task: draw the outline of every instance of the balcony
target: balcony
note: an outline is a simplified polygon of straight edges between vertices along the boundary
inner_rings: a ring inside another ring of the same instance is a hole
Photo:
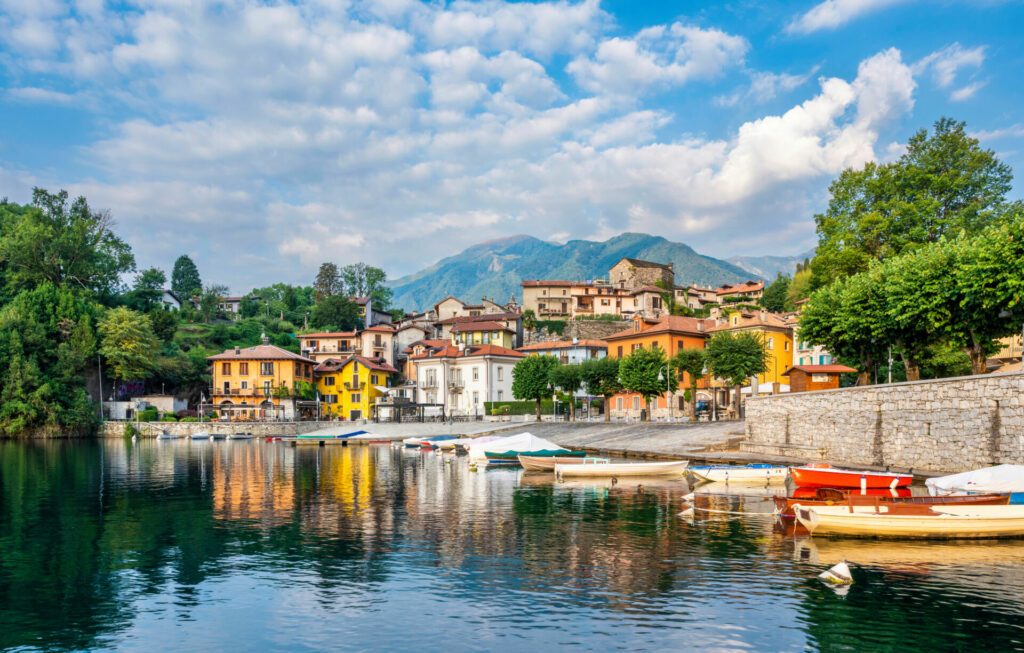
[[[267,391],[261,386],[256,388],[232,388],[226,390],[222,388],[214,388],[209,391],[212,397],[273,397],[276,389],[272,387]]]
[[[436,378],[428,378],[420,382],[418,386],[422,389],[430,389],[437,388],[438,384]]]
[[[363,390],[365,387],[365,382],[357,382],[347,381],[343,383],[346,390],[354,391]]]
[[[460,378],[456,378],[449,381],[449,390],[453,392],[461,392],[464,386],[464,381]]]

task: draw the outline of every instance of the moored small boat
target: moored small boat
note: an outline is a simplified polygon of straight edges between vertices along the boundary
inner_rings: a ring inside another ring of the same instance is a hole
[[[1014,505],[921,505],[888,503],[870,505],[794,506],[796,520],[814,535],[841,535],[859,537],[929,539],[966,539],[1024,537],[1024,506]]]
[[[233,433],[226,436],[228,440],[250,440],[254,438],[253,434],[249,433]]]
[[[514,450],[499,452],[493,452],[489,451],[485,452],[485,456],[488,461],[494,461],[498,460],[507,461],[517,461],[519,456],[526,456],[536,458],[551,458],[555,457],[568,458],[582,458],[586,457],[586,452],[582,451],[573,451],[561,449],[549,450],[519,451]]]
[[[730,465],[708,465],[692,466],[688,468],[690,474],[702,481],[742,484],[750,484],[759,483],[763,484],[778,483],[784,483],[788,473],[788,468],[769,464],[749,464],[744,466]]]
[[[205,431],[199,431],[201,432],[194,433],[189,436],[191,440],[207,440],[211,439],[210,433]]]
[[[557,465],[554,467],[556,476],[563,477],[611,477],[634,476],[676,476],[684,474],[689,461],[669,461],[667,462],[606,463]]]
[[[790,474],[795,485],[799,487],[842,488],[863,488],[868,489],[908,487],[913,479],[913,475],[890,472],[879,472],[844,469],[827,466],[790,467]]]
[[[551,456],[534,456],[521,454],[517,457],[519,462],[526,471],[536,471],[553,472],[556,465],[607,464],[610,459],[595,457]]]
[[[158,440],[172,440],[181,439],[182,436],[165,432],[164,432],[157,435],[156,438]]]
[[[978,495],[961,495],[941,497],[921,496],[876,496],[868,498],[856,497],[855,502],[874,504],[875,499],[880,504],[923,505],[1007,505],[1010,500],[1010,494],[980,494]],[[797,504],[804,506],[828,506],[849,504],[850,493],[838,490],[819,489],[816,498],[774,497],[776,512],[779,516],[790,519],[794,517],[793,507]]]

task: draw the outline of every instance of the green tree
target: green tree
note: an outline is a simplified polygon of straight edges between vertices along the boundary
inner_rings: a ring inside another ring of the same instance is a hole
[[[362,321],[359,315],[359,307],[346,296],[334,295],[321,300],[313,309],[310,321],[312,327],[322,330],[333,331],[351,331],[362,327]]]
[[[536,404],[536,420],[541,422],[541,410],[542,400],[553,396],[553,388],[551,382],[551,370],[559,365],[559,361],[553,356],[543,356],[531,355],[519,361],[515,366],[512,373],[513,377],[512,392],[515,398],[521,400],[534,400]]]
[[[163,271],[154,267],[145,270],[136,275],[132,289],[129,295],[129,299],[132,307],[143,312],[147,312],[157,307],[160,303],[166,283],[166,276]]]
[[[316,301],[319,302],[329,297],[339,293],[342,289],[342,283],[340,273],[338,267],[334,263],[326,262],[321,264],[313,286]]]
[[[708,342],[706,354],[708,366],[716,377],[726,380],[735,389],[734,400],[734,411],[738,416],[741,391],[741,387],[753,377],[766,371],[768,366],[768,355],[762,338],[756,333],[744,331],[736,333],[725,331],[715,334]]]
[[[964,123],[941,117],[935,124],[932,135],[921,129],[908,142],[906,153],[890,165],[870,163],[860,170],[847,169],[830,186],[831,199],[827,211],[815,217],[819,239],[813,270],[814,287],[821,287],[836,279],[867,270],[871,260],[883,260],[925,243],[934,242],[946,234],[954,235],[961,231],[971,235],[1003,217],[1009,208],[1004,195],[1011,189],[1012,172],[1009,166],[1000,162],[992,151],[981,149],[978,140],[967,135]]]
[[[193,297],[201,294],[203,286],[198,268],[192,259],[187,255],[181,255],[176,260],[172,269],[171,288],[182,302],[188,301]]]
[[[386,274],[383,270],[360,262],[345,266],[339,271],[343,292],[350,297],[370,297],[375,309],[385,311],[390,307],[393,294],[391,289],[386,284],[387,279]]]
[[[696,423],[696,401],[698,380],[704,375],[707,364],[706,352],[702,349],[681,349],[673,358],[673,367],[681,374],[686,374],[689,382],[690,396],[690,420]]]
[[[536,331],[538,324],[538,320],[535,312],[531,309],[525,309],[522,314],[522,321],[523,327],[526,331],[531,332]]]
[[[800,301],[808,298],[811,291],[812,277],[812,271],[809,263],[801,267],[798,263],[798,268],[791,281],[787,293],[786,304],[794,310]]]
[[[592,395],[604,397],[604,418],[606,422],[610,420],[610,402],[612,397],[623,389],[619,379],[619,359],[606,358],[590,359],[579,365],[582,379],[587,392]]]
[[[793,306],[789,301],[789,292],[791,281],[789,277],[780,273],[774,281],[766,287],[759,303],[762,307],[771,312],[780,313],[793,310]]]
[[[122,380],[139,380],[147,378],[152,374],[156,356],[159,350],[159,343],[146,316],[130,309],[124,307],[109,310],[99,323],[101,342],[100,350],[113,377]]]
[[[32,210],[21,212],[0,238],[0,260],[6,269],[7,281],[18,289],[46,282],[94,293],[108,299],[120,288],[120,276],[133,269],[135,264],[130,247],[112,232],[113,220],[108,212],[94,212],[82,196],[69,203],[67,191],[52,193],[36,187],[33,191]]]
[[[575,364],[563,364],[551,368],[549,375],[549,381],[552,386],[567,394],[570,408],[569,417],[570,421],[576,421],[576,416],[575,404],[576,400],[575,394],[581,389],[583,382],[580,366]]]
[[[628,356],[622,359],[619,366],[619,374],[624,389],[633,392],[640,394],[649,405],[654,398],[666,390],[667,386],[664,374],[668,371],[666,358],[664,352],[657,348],[642,348],[634,351]],[[653,411],[653,405],[647,414],[648,421]]]
[[[149,320],[153,331],[157,338],[164,343],[171,343],[176,333],[178,325],[178,317],[176,311],[168,310],[156,310],[146,314]]]
[[[213,284],[208,286],[203,290],[199,300],[199,305],[198,310],[203,321],[208,323],[218,316],[220,312],[219,306],[225,296],[227,296],[228,288],[222,285]]]

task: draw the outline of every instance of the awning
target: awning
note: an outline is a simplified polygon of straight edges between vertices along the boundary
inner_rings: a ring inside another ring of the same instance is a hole
[[[376,390],[384,394],[388,394],[390,390],[389,388],[382,386],[374,386]]]

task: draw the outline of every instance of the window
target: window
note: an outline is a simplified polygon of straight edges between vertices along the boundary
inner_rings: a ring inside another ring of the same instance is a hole
[[[324,377],[324,385],[327,386],[334,386],[335,384],[336,377],[332,376],[326,376],[328,377]]]
[[[642,344],[636,343],[637,344],[633,344],[631,348],[631,351],[635,351],[642,348]]]
[[[789,341],[784,341],[784,349],[785,351],[789,351]]]
[[[223,363],[222,364],[222,375],[229,376],[231,375],[231,364],[227,362]]]
[[[474,390],[473,395],[473,405],[478,407],[479,403],[479,392]]]
[[[623,355],[623,346],[618,346],[617,349],[617,357],[622,359]]]
[[[324,402],[328,404],[333,404],[337,403],[337,395],[333,394],[323,395]]]
[[[260,362],[260,374],[264,376],[272,376],[274,373],[274,362]]]
[[[495,369],[497,369],[497,380],[499,381],[503,381],[503,366],[499,366]]]
[[[243,390],[248,388],[248,382],[243,380],[240,386]]]
[[[360,403],[361,401],[361,394],[359,393],[352,393],[351,398],[351,402],[356,403]]]
[[[239,365],[239,374],[244,376],[249,374],[248,363],[246,362],[240,362]]]
[[[472,370],[472,380],[474,381],[478,381],[479,379],[479,368],[477,367],[473,367]]]
[[[224,382],[223,383],[223,390],[224,394],[229,394],[230,392],[230,382],[226,381]]]
[[[735,325],[733,326],[738,325],[738,317],[736,316],[735,315],[732,319],[732,324]]]
[[[265,381],[264,384],[263,393],[264,391],[264,396],[271,396],[272,392],[271,387],[271,382],[269,381]]]
[[[652,342],[651,345],[651,349],[654,350],[658,350],[659,348],[659,344],[656,342]]]
[[[767,349],[769,350],[773,350],[774,348],[774,339],[772,338],[767,338]]]
[[[677,350],[681,351],[682,350],[684,349],[684,341],[681,340],[677,342]]]
[[[633,409],[635,410],[639,410],[640,408],[640,397],[633,397]]]
[[[380,385],[379,376],[375,374],[376,375],[372,375],[371,380],[372,384],[376,385]]]
[[[499,402],[503,400],[503,392],[502,390],[498,390],[497,393],[497,399]]]
[[[616,406],[617,410],[623,410],[624,402],[623,398],[622,397],[618,397],[616,401]]]
[[[601,305],[604,306],[609,306],[610,304],[610,300],[606,299],[602,299],[601,301]]]

